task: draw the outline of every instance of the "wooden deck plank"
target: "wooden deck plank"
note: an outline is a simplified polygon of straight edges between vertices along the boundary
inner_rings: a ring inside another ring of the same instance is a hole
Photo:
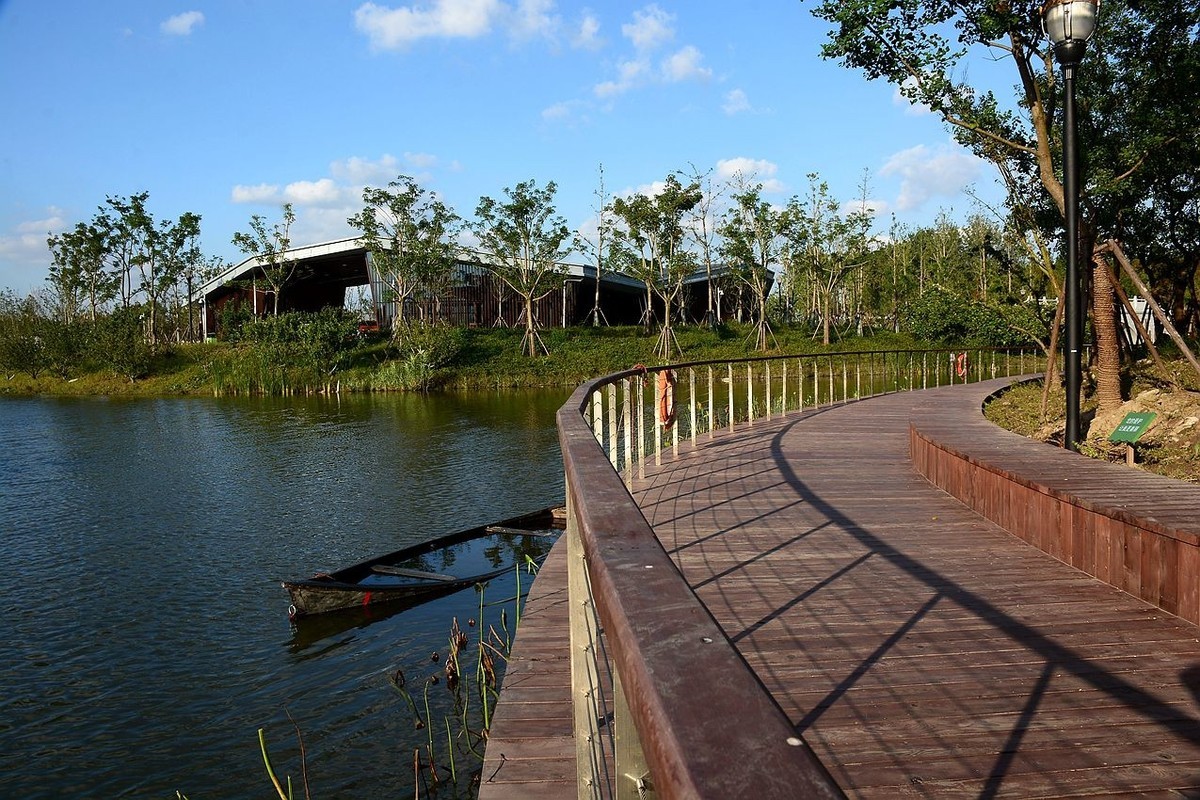
[[[850,797],[1093,796],[1200,790],[1200,676],[1200,630],[1056,560],[995,526],[920,477],[909,463],[907,426],[914,409],[937,401],[929,394],[891,396],[756,424],[754,429],[722,434],[651,470],[636,493],[639,505],[695,590]],[[1006,458],[1026,459],[1039,480],[1086,492],[1096,502],[1120,503],[1125,488],[1090,476],[1054,474],[1057,459],[1001,442]],[[1146,550],[1151,574],[1164,594],[1181,591],[1164,572],[1161,552]],[[1187,503],[1172,502],[1169,487],[1155,486],[1150,501],[1161,500],[1162,511],[1188,517]],[[1113,554],[1094,554],[1092,567],[1107,570]],[[1049,504],[1026,514],[1059,513]]]
[[[1183,608],[1200,607],[1200,587],[1179,584],[1167,566],[1172,545],[1130,534],[1127,523],[1097,518],[1086,504],[1104,504],[1184,527],[1178,541],[1195,540],[1200,507],[1168,482],[1136,472],[1115,486],[1113,478],[1064,470],[1053,448],[990,434],[987,423],[965,417],[956,386],[918,394],[899,394],[767,420],[663,453],[663,465],[649,470],[634,495],[668,552],[766,687],[850,797],[1200,797],[1200,628],[1058,561],[1083,547],[1085,569],[1119,585],[1136,566],[1151,593]],[[551,556],[534,586],[504,683],[483,773],[482,800],[566,798],[575,794],[565,610],[565,570]],[[999,528],[918,475],[908,457],[910,419],[933,408],[943,409],[948,425],[1006,472],[1017,473],[1036,484],[1084,494],[1085,507],[1065,512],[1048,500],[1014,504],[1005,483],[981,477],[966,491],[970,502],[1004,510],[1030,527],[1029,544]],[[1037,522],[1064,512],[1079,528],[1071,541],[1044,541]]]
[[[571,702],[566,593],[566,537],[557,542],[542,566],[526,600],[516,638],[503,680],[486,750],[479,794],[479,800],[559,800],[576,796],[576,765]]]

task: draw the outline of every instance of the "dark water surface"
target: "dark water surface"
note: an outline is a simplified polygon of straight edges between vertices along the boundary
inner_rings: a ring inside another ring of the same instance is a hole
[[[550,505],[562,496],[562,474],[553,416],[566,391],[442,397],[379,396],[308,399],[0,400],[0,539],[5,565],[0,587],[0,780],[4,797],[102,797],[217,798],[273,796],[258,749],[257,728],[264,727],[278,768],[292,775],[302,798],[296,738],[285,708],[303,731],[313,797],[412,797],[412,745],[425,739],[386,677],[399,668],[412,677],[430,673],[430,652],[444,648],[451,618],[477,616],[479,596],[471,590],[360,627],[292,629],[279,579],[329,569],[444,533]],[[487,588],[488,601],[514,593],[509,577]]]

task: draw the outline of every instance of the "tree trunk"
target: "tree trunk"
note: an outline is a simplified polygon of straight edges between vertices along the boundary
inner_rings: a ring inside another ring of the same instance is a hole
[[[526,324],[526,330],[524,338],[524,342],[527,355],[531,357],[538,355],[538,340],[535,329],[535,322],[533,314],[533,301],[531,293],[524,296],[524,301]]]
[[[1096,365],[1097,399],[1100,413],[1120,407],[1122,401],[1120,378],[1120,353],[1116,322],[1114,292],[1109,279],[1109,266],[1104,253],[1093,253],[1093,321],[1096,337]]]
[[[1047,356],[1047,362],[1041,398],[1040,416],[1043,421],[1047,420],[1049,395],[1052,384],[1056,385],[1062,382],[1063,376],[1056,366],[1060,330],[1063,324],[1065,303],[1065,283],[1058,285],[1056,308],[1046,352]]]
[[[827,346],[831,343],[830,298],[827,294],[822,296],[823,338],[823,344]]]

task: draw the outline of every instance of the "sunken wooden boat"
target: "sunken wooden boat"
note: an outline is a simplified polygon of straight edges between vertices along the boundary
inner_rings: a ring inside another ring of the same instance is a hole
[[[443,596],[495,577],[529,563],[541,564],[565,526],[565,511],[560,507],[551,507],[489,525],[478,526],[408,547],[327,573],[319,573],[307,579],[281,581],[291,598],[289,616],[294,618],[403,600],[411,604]]]

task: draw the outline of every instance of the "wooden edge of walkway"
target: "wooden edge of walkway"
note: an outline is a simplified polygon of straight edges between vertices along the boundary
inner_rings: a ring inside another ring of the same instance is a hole
[[[542,565],[526,599],[516,637],[503,677],[501,693],[489,734],[481,777],[479,800],[496,800],[500,798],[557,799],[576,796],[577,775],[570,682],[567,570],[567,538],[561,536]]]
[[[1008,380],[966,385],[952,392],[939,392],[935,402],[914,415],[910,423],[910,452],[915,468],[931,482],[1000,527],[1063,562],[1192,623],[1200,625],[1200,486],[1083,456],[1009,432],[986,420],[980,411],[987,400],[1013,382]]]
[[[1200,487],[1088,458],[1005,431],[984,418],[981,410],[987,399],[1019,379],[1002,379],[929,391],[930,402],[914,414],[909,427],[914,466],[935,485],[1010,532],[1060,560],[1196,624],[1200,624]],[[563,798],[576,796],[577,777],[570,683],[566,537],[556,543],[529,592],[492,724],[481,777],[479,800]]]

